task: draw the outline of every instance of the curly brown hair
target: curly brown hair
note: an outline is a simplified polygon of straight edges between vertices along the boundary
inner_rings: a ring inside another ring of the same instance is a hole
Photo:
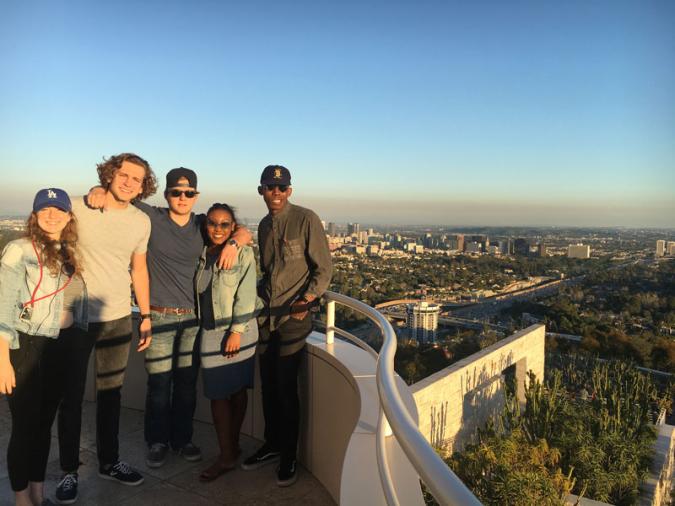
[[[82,271],[82,265],[76,248],[78,239],[76,217],[70,212],[71,219],[67,224],[61,233],[61,237],[59,241],[55,241],[49,238],[45,232],[39,227],[36,213],[32,212],[27,221],[26,234],[29,239],[33,241],[42,253],[41,259],[52,275],[57,275],[64,265],[70,265],[68,275],[76,274],[81,275]]]
[[[143,188],[141,192],[135,200],[139,199],[142,200],[155,194],[157,190],[157,179],[149,163],[141,157],[133,153],[123,153],[106,158],[103,158],[103,162],[97,165],[97,170],[101,186],[108,188],[116,171],[121,168],[122,163],[126,161],[143,167],[145,171],[145,176],[143,182]]]

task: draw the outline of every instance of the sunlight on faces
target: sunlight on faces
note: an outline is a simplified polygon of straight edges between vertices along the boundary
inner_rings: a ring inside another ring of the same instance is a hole
[[[292,187],[288,186],[285,191],[281,191],[278,185],[261,185],[261,193],[269,211],[273,214],[277,213],[283,209],[287,203],[288,198],[292,195]]]
[[[41,230],[44,231],[51,240],[59,240],[62,232],[71,219],[71,214],[68,212],[55,207],[46,207],[36,212],[37,223]]]
[[[121,166],[114,174],[109,187],[109,191],[118,202],[130,202],[138,196],[143,191],[143,184],[145,177],[145,168],[141,166],[127,161],[123,161]]]
[[[189,191],[196,192],[196,189],[190,186],[187,178],[183,177],[178,180],[178,185],[167,189],[165,193],[165,197],[171,211],[178,215],[186,215],[190,213],[198,199],[198,194],[191,198],[186,196],[184,192]],[[180,195],[176,197],[171,195],[171,190],[178,190],[182,192]]]
[[[235,224],[233,222],[232,215],[227,211],[223,209],[216,209],[207,214],[207,223],[206,221],[207,234],[212,245],[220,245],[225,243],[230,237]]]

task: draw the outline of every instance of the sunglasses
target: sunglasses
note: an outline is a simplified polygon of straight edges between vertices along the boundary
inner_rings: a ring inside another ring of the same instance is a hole
[[[262,185],[261,185],[263,190],[266,191],[273,191],[276,187],[281,193],[286,192],[289,187],[289,185],[276,184],[264,184]]]
[[[230,228],[231,224],[231,223],[227,221],[218,223],[210,219],[207,219],[207,226],[215,229],[220,228],[225,230]]]
[[[168,193],[171,197],[180,197],[181,195],[185,195],[185,197],[191,199],[200,193],[198,191],[188,190],[182,190],[175,189],[168,191]]]

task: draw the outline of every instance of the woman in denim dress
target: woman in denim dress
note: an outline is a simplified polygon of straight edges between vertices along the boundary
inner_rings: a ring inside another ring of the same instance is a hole
[[[17,506],[33,506],[45,503],[43,485],[51,438],[51,428],[60,398],[59,380],[61,375],[59,364],[49,358],[56,355],[53,348],[58,340],[68,333],[81,331],[87,324],[85,287],[80,274],[81,268],[76,252],[77,236],[75,220],[71,210],[71,202],[66,192],[57,188],[39,190],[35,197],[32,212],[28,220],[26,237],[8,243],[2,253],[0,264],[0,393],[7,394],[12,418],[12,430],[7,453],[8,471]]]
[[[239,447],[239,436],[247,405],[247,389],[253,387],[255,349],[257,342],[257,326],[254,318],[257,306],[256,281],[256,264],[252,249],[246,245],[240,248],[237,262],[233,268],[227,270],[217,269],[216,264],[220,252],[229,239],[236,224],[235,212],[225,204],[214,204],[208,211],[205,224],[208,243],[201,256],[195,281],[198,298],[198,313],[200,320],[200,353],[205,395],[211,400],[211,411],[221,453],[215,462],[201,473],[200,481],[211,481],[226,472],[232,470],[241,451]]]

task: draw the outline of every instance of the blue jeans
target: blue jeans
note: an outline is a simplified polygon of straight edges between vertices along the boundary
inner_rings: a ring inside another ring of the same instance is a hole
[[[199,328],[194,314],[180,315],[165,314],[152,311],[153,338],[150,346],[145,353],[145,366],[148,373],[144,433],[147,444],[161,443],[169,445],[175,449],[180,449],[191,441],[193,433],[193,419],[196,403],[196,386],[199,364],[199,348],[196,342]]]

